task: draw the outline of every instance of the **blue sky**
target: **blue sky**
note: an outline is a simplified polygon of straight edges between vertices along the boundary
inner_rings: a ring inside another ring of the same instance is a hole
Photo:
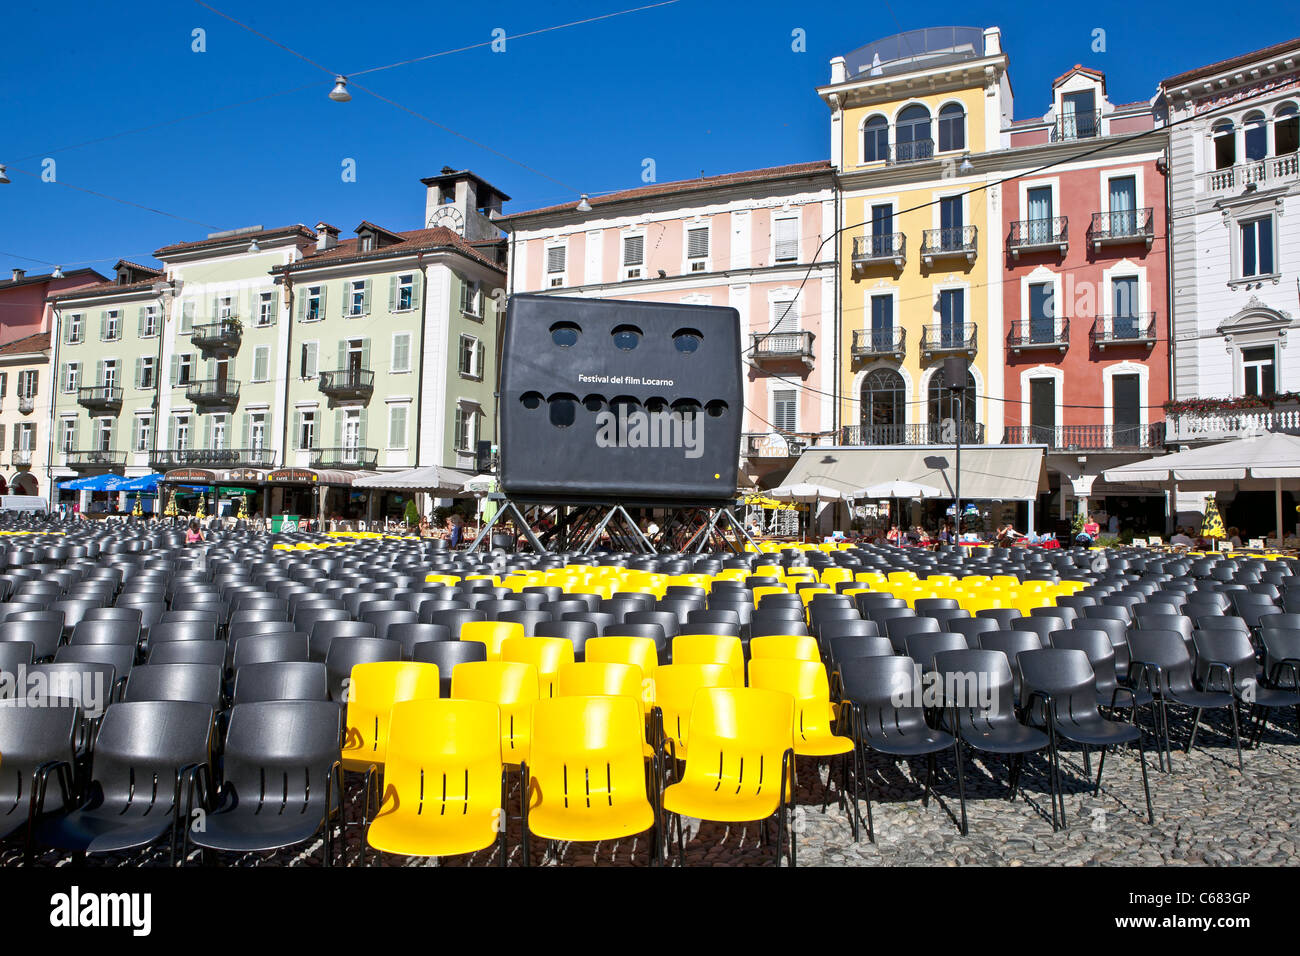
[[[483,47],[357,78],[373,90],[494,150],[482,148],[357,90],[347,105],[329,101],[330,79],[316,68],[189,0],[86,2],[6,4],[0,47],[0,85],[6,101],[0,155],[14,184],[0,187],[0,267],[47,271],[51,263],[109,268],[119,256],[141,260],[166,243],[200,238],[212,229],[326,220],[349,232],[364,218],[398,230],[421,226],[424,188],[417,181],[446,165],[472,169],[513,197],[507,212],[639,185],[643,159],[654,158],[659,181],[828,157],[828,115],[814,88],[829,79],[829,58],[904,29],[938,25],[1000,26],[1010,59],[1017,119],[1046,112],[1052,79],[1077,62],[1106,71],[1112,101],[1148,99],[1162,77],[1300,35],[1300,8],[1274,3],[1267,19],[1223,16],[1223,4],[1192,0],[1177,7],[1105,0],[1084,5],[937,1],[928,4],[750,0],[743,4],[691,0],[508,42],[504,54]],[[334,71],[348,73],[490,40],[495,27],[513,35],[639,6],[638,0],[433,5],[426,2],[271,4],[249,0],[212,0],[212,5]],[[55,184],[18,172],[41,173],[45,159],[54,160]],[[193,29],[206,29],[206,53],[191,50]],[[1106,30],[1106,53],[1091,52],[1095,28]],[[791,51],[794,29],[806,30],[806,52]],[[356,182],[342,182],[341,163],[356,160]],[[171,214],[142,210],[91,193],[106,194]]]

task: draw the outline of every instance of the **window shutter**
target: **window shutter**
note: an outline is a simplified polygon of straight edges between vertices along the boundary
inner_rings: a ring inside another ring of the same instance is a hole
[[[687,230],[687,238],[688,258],[693,259],[707,258],[709,253],[709,227],[696,227]]]
[[[72,342],[72,334],[73,324],[70,317],[62,320],[63,324],[63,332],[62,341],[67,344]]]
[[[137,357],[135,361],[135,367],[134,386],[138,389],[142,387],[142,376],[143,360],[141,357]]]
[[[773,333],[793,333],[799,331],[799,318],[795,301],[790,300],[772,302],[772,323],[771,328]]]
[[[366,438],[368,411],[363,407],[359,410],[357,436],[358,434],[357,445],[359,448],[366,447],[367,443]]]
[[[179,362],[179,356],[174,354],[171,358],[170,369],[170,384],[174,389],[178,384]]]
[[[405,448],[407,407],[402,405],[396,405],[391,408],[390,420],[389,448]]]
[[[215,360],[210,358],[206,360],[205,367],[205,378],[210,381],[216,379],[215,364]]]
[[[31,370],[30,377],[30,383],[28,397],[33,399],[37,397],[39,390],[39,370]]]
[[[480,341],[475,344],[475,369],[477,377],[481,379],[484,375],[485,348],[483,342]]]
[[[301,289],[296,296],[296,317],[299,322],[304,321],[306,313],[306,305],[308,297],[308,289]]]
[[[167,426],[167,447],[170,448],[174,447],[176,434],[176,419],[173,415],[168,421]]]
[[[194,315],[195,303],[192,301],[182,303],[180,326],[179,331],[182,334],[188,334],[192,332]]]
[[[775,239],[774,244],[776,261],[790,261],[798,258],[798,218],[784,218],[775,220]]]
[[[463,406],[457,405],[454,417],[454,445],[456,449],[464,448],[464,419],[465,411]]]
[[[145,322],[146,308],[142,306],[138,310],[138,337],[145,337]]]
[[[98,360],[96,368],[97,369],[95,383],[101,386],[105,383],[104,372],[104,360]]]
[[[371,310],[371,280],[364,280],[363,289],[362,314],[369,315]]]
[[[304,344],[304,355],[303,359],[304,369],[304,377],[311,379],[316,378],[318,373],[318,344],[314,342]]]
[[[644,236],[626,236],[624,240],[624,251],[623,262],[624,266],[636,266],[643,264],[644,250]]]
[[[210,321],[217,321],[220,314],[220,298],[217,296],[213,296],[211,303]]]
[[[66,393],[69,389],[69,367],[68,363],[63,363],[60,372],[60,390]],[[1,387],[0,389],[0,396],[4,395]]]
[[[240,448],[250,448],[251,415],[245,412],[242,416],[241,431],[241,435]]]
[[[319,314],[321,318],[325,318],[326,312],[327,286],[323,285],[320,286],[319,301]]]
[[[422,275],[418,271],[413,274],[412,285],[412,308],[416,309],[420,308],[421,298],[421,289]]]
[[[562,245],[551,247],[547,249],[547,269],[548,273],[563,273],[565,270],[566,247]]]
[[[390,275],[388,280],[389,300],[389,311],[393,312],[397,311],[398,276],[394,275]]]
[[[338,344],[338,357],[336,365],[336,369],[341,370],[346,369],[347,365],[347,340],[340,340]]]
[[[371,340],[368,336],[367,338],[362,339],[361,366],[364,369],[371,369],[370,359]]]
[[[101,341],[106,340],[108,315],[107,311],[101,311],[100,336]]]
[[[292,421],[292,429],[290,443],[290,447],[295,448],[301,448],[302,424],[302,412],[295,409]]]
[[[254,362],[253,377],[255,381],[267,381],[268,375],[269,347],[261,346],[255,349],[254,356]]]
[[[392,371],[407,371],[410,367],[410,333],[399,333],[394,336]]]
[[[341,409],[335,414],[334,447],[339,448],[343,447],[343,426],[345,414]]]

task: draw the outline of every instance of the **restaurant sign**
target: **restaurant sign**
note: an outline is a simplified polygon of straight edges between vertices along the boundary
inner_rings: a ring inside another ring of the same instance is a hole
[[[214,473],[208,470],[196,469],[177,469],[166,472],[162,480],[168,483],[214,484],[216,480]]]
[[[248,468],[242,469],[232,469],[227,474],[227,480],[232,481],[250,481],[257,482],[262,480],[263,472],[257,469]]]
[[[316,473],[308,469],[289,468],[270,472],[266,477],[267,482],[289,482],[296,483],[315,482],[319,479]]]

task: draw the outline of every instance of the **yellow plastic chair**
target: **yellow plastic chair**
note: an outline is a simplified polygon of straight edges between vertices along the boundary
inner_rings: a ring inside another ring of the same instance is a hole
[[[465,641],[479,641],[486,645],[487,660],[492,661],[501,660],[501,645],[507,640],[525,637],[526,633],[523,624],[515,622],[483,621],[470,621],[461,624],[459,639]]]
[[[640,701],[643,692],[641,668],[629,664],[585,661],[566,664],[561,667],[555,687],[557,697],[590,696],[609,696],[630,697]]]
[[[500,661],[476,662],[457,663],[452,672],[451,697],[457,699],[476,700],[495,704],[500,710],[500,751],[503,762],[512,766],[518,766],[528,758],[531,721],[531,706],[539,699],[537,673],[532,664]]]
[[[588,640],[584,647],[584,657],[587,662],[600,663],[616,663],[634,665],[641,671],[643,709],[648,713],[653,709],[655,696],[654,691],[654,679],[658,664],[657,648],[653,639],[640,637],[605,636]]]
[[[421,700],[399,703],[392,708],[382,803],[366,832],[366,844],[380,852],[423,857],[443,857],[479,851],[499,840],[500,864],[506,866],[505,770],[501,757],[500,708],[480,700]]]
[[[356,664],[353,668],[347,690],[346,731],[341,753],[343,770],[366,772],[368,776],[373,771],[383,772],[391,710],[397,702],[436,699],[440,696],[439,672],[436,665],[430,663],[385,661]]]
[[[668,755],[675,760],[684,758],[687,751],[690,716],[696,693],[703,688],[740,686],[740,678],[729,664],[698,664],[674,663],[657,667],[654,685],[655,707],[658,712],[659,737],[668,749]]]
[[[501,645],[500,658],[503,662],[516,662],[530,664],[536,669],[540,698],[544,699],[556,696],[555,685],[562,667],[574,663],[574,645],[569,639],[555,637],[516,637],[505,640]]]
[[[644,744],[644,717],[636,701],[627,697],[589,696],[541,700],[533,706],[531,752],[525,774],[527,810],[523,823],[525,847],[531,834],[550,840],[591,842],[626,838],[657,827],[658,813],[648,794],[643,748]],[[652,843],[651,860],[655,857],[656,838]]]
[[[736,685],[743,684],[744,674],[744,662],[743,645],[738,637],[727,635],[696,634],[698,635],[678,635],[672,639],[672,663],[721,664],[731,666],[736,675]]]
[[[662,807],[676,816],[679,864],[685,855],[681,816],[728,822],[766,821],[775,814],[778,822],[777,859],[779,864],[782,842],[789,831],[789,864],[796,865],[796,840],[787,826],[787,809],[793,805],[792,779],[794,758],[793,724],[796,703],[790,694],[756,688],[709,688],[698,691],[691,711],[689,731],[690,750],[682,779],[665,789]]]
[[[815,638],[805,635],[767,635],[752,638],[749,646],[751,661],[759,659],[774,659],[817,662],[821,661],[820,649]]]

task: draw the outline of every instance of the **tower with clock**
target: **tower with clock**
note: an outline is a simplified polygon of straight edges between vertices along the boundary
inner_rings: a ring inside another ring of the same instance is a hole
[[[469,170],[456,170],[444,166],[440,174],[420,180],[426,187],[425,227],[429,228],[444,227],[471,241],[500,239],[501,233],[492,221],[492,216],[501,212],[502,205],[509,197]]]

